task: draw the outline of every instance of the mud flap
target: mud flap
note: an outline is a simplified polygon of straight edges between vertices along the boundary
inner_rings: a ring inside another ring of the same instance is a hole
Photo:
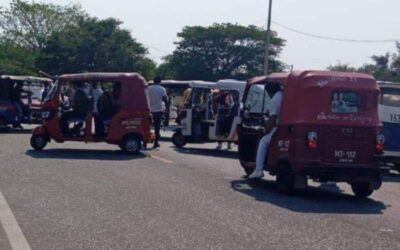
[[[307,188],[308,184],[307,177],[305,174],[297,174],[295,178],[294,188],[297,189],[303,189]]]

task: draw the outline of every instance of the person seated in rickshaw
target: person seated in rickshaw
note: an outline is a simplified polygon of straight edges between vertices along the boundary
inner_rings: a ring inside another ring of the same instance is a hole
[[[100,137],[106,135],[105,127],[105,123],[111,120],[114,116],[119,110],[119,101],[121,94],[121,87],[119,83],[114,83],[112,91],[104,91],[99,98],[97,102],[97,109],[98,113],[97,118],[95,122],[95,127],[98,129],[95,129],[95,135]]]
[[[259,142],[256,159],[256,167],[253,173],[248,177],[251,179],[258,178],[262,178],[264,175],[263,171],[268,154],[269,147],[272,137],[276,130],[277,124],[278,126],[279,116],[280,110],[283,97],[283,92],[281,88],[279,83],[274,82],[270,82],[265,86],[265,90],[271,99],[271,108],[269,112],[269,118],[265,125],[264,130],[264,135]]]
[[[14,86],[12,92],[12,100],[14,103],[16,107],[18,119],[13,125],[14,128],[22,128],[21,123],[25,116],[29,121],[30,119],[30,114],[29,107],[25,104],[23,103],[22,98],[22,94],[26,94],[28,96],[28,100],[33,93],[31,91],[23,89],[23,82],[16,82]]]
[[[76,85],[77,89],[74,92],[72,99],[72,110],[63,113],[60,119],[60,124],[61,130],[63,134],[70,134],[69,126],[69,122],[73,120],[79,120],[79,126],[73,128],[78,129],[86,118],[89,112],[90,106],[90,99],[88,85],[82,82],[77,82]]]
[[[230,118],[231,112],[234,106],[234,100],[232,94],[228,91],[224,91],[218,94],[215,98],[215,109],[216,129],[216,135],[219,136],[226,137],[229,135],[232,122]],[[221,150],[223,142],[218,140],[216,149]],[[227,146],[228,150],[232,149],[232,143],[228,141]]]

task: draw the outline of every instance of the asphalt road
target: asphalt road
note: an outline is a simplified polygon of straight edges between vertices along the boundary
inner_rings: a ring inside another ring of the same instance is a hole
[[[278,192],[271,177],[257,182],[250,182],[243,178],[243,173],[236,158],[236,151],[213,151],[214,144],[200,145],[189,145],[185,150],[177,150],[168,142],[163,142],[160,151],[147,151],[142,155],[134,157],[121,154],[115,146],[104,144],[52,143],[42,152],[32,151],[29,146],[30,133],[0,134],[0,189],[21,230],[23,236],[5,233],[11,226],[3,221],[0,227],[0,250],[12,249],[10,237],[24,237],[31,249],[331,249],[400,249],[400,176],[393,175],[387,178],[382,188],[369,199],[361,201],[355,200],[348,186],[330,187],[313,187],[301,192],[295,197],[288,197]],[[0,207],[0,219],[5,210]]]

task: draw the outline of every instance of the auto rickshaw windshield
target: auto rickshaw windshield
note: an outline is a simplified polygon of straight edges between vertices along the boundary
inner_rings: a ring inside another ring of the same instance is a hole
[[[271,99],[270,98],[265,90],[265,85],[259,84],[255,84],[250,87],[250,88],[244,103],[244,109],[250,113],[263,113],[267,110],[271,103]]]
[[[58,90],[59,82],[59,80],[56,80],[54,84],[51,88],[48,94],[45,98],[44,101],[48,101],[52,100],[55,96]]]

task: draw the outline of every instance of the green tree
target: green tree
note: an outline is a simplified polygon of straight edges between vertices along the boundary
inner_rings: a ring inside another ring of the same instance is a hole
[[[60,31],[68,26],[75,25],[79,17],[88,15],[81,9],[80,5],[75,4],[66,6],[61,6],[52,4],[31,2],[20,0],[12,0],[10,4],[9,8],[0,9],[0,21],[1,35],[2,39],[7,39],[11,41],[16,45],[26,48],[37,49],[42,49],[50,36],[55,31]]]
[[[343,64],[340,62],[337,63],[339,64],[329,66],[328,69],[328,70],[332,71],[347,72],[354,72],[358,71],[358,69],[354,67],[350,66],[350,64]]]
[[[266,32],[262,29],[252,26],[244,26],[226,23],[228,24],[215,24],[209,27],[194,26],[190,27],[185,27],[178,35],[181,41],[176,43],[177,48],[172,55],[166,57],[164,63],[159,66],[159,73],[182,80],[192,79],[215,80],[226,78],[246,79],[251,76],[263,74],[263,67],[265,51]],[[285,65],[276,58],[281,51],[285,41],[277,36],[276,32],[273,32],[270,54],[270,71],[281,71]]]
[[[38,59],[38,65],[44,70],[52,74],[101,71],[109,72],[114,71],[136,71],[142,73],[145,77],[149,77],[153,76],[156,68],[155,63],[146,57],[147,53],[147,49],[141,44],[136,41],[127,30],[120,28],[121,22],[112,18],[101,20],[94,18],[79,18],[78,25],[68,27],[62,31],[54,32],[45,45]]]
[[[34,74],[36,73],[35,62],[37,54],[30,49],[16,45],[7,41],[0,41],[0,74],[8,74],[25,75]]]
[[[372,74],[377,80],[386,81],[400,82],[400,43],[396,43],[397,52],[392,54],[388,53],[381,55],[375,55],[371,56],[372,63],[367,63],[362,66],[358,68],[351,67],[347,64],[342,64],[332,65],[328,67],[328,70],[344,71],[357,72],[361,72],[365,73]]]

